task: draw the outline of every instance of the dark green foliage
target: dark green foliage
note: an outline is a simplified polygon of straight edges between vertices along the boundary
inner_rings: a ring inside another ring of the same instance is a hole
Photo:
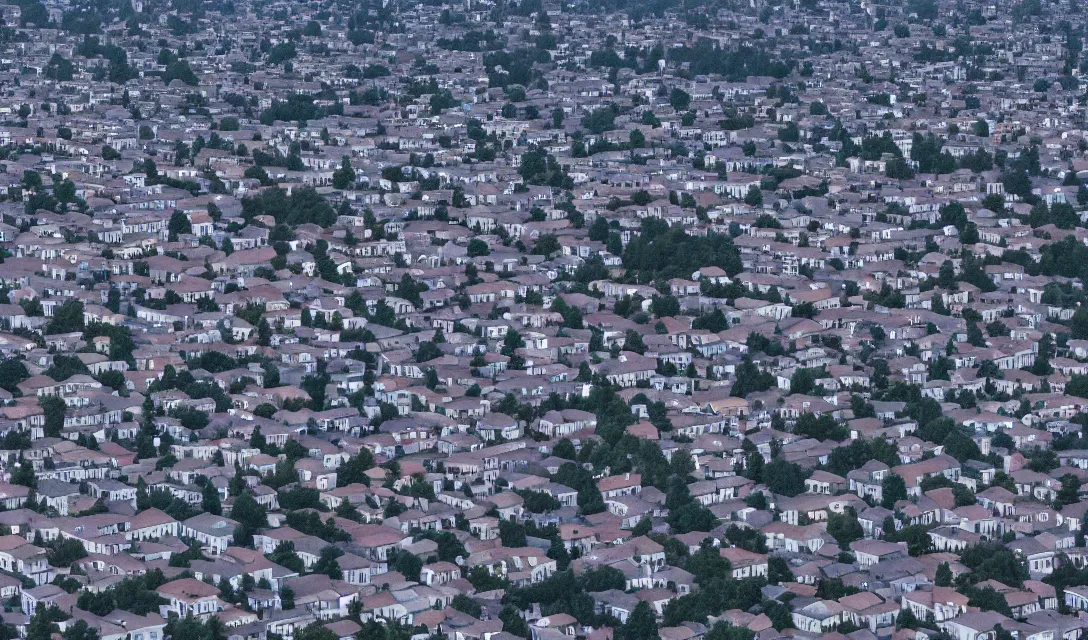
[[[818,417],[811,413],[804,413],[798,419],[794,427],[794,432],[799,435],[814,438],[821,441],[828,440],[841,441],[849,437],[849,433],[845,427],[829,414],[824,414]]]
[[[55,309],[53,318],[45,328],[46,335],[83,331],[84,327],[83,306],[82,302],[75,300],[70,300]]]
[[[630,273],[637,274],[639,281],[648,282],[660,279],[689,278],[694,271],[709,266],[721,267],[730,276],[737,275],[742,269],[739,253],[729,237],[712,233],[706,236],[693,236],[686,234],[681,226],[671,227],[662,220],[648,217],[642,221],[641,233],[632,239],[623,251],[623,263]]]
[[[174,80],[179,80],[185,84],[191,86],[195,86],[199,84],[199,80],[189,65],[185,60],[177,60],[168,66],[163,76],[163,80],[164,84],[168,84]]]
[[[506,604],[500,612],[499,617],[503,624],[503,631],[519,637],[525,638],[529,637],[530,631],[528,626],[515,607]]]
[[[772,492],[790,497],[796,496],[805,491],[804,481],[808,476],[800,466],[781,459],[776,459],[764,466],[762,474],[762,480]]]
[[[240,531],[235,531],[235,544],[246,544],[253,534],[259,529],[267,526],[267,517],[265,508],[256,501],[249,492],[244,492],[235,499],[231,514],[232,519],[238,522]]]
[[[776,382],[774,375],[761,369],[746,356],[742,362],[736,368],[736,378],[730,393],[734,397],[744,398],[750,393],[766,391],[775,386]]]
[[[870,460],[877,460],[886,464],[890,467],[896,466],[900,463],[895,445],[882,438],[870,440],[860,438],[852,441],[847,445],[834,448],[830,454],[826,470],[844,477],[851,471],[860,468]]]
[[[893,473],[889,473],[882,482],[882,506],[889,509],[894,507],[896,502],[907,499],[907,492],[905,482],[903,478]]]
[[[321,552],[318,560],[313,567],[313,572],[327,575],[331,578],[337,580],[342,579],[343,575],[342,571],[338,563],[337,558],[344,554],[341,550],[332,546],[326,546]]]
[[[992,579],[1010,586],[1019,588],[1028,577],[1027,568],[1013,551],[999,544],[990,542],[975,545],[964,550],[961,555],[961,562],[972,571],[961,575],[958,579],[963,581],[967,584],[976,584],[985,580]]]
[[[272,553],[267,556],[270,561],[290,570],[302,574],[304,571],[304,564],[295,551],[293,541],[282,541],[277,546]]]
[[[851,543],[864,537],[864,532],[855,512],[852,508],[846,508],[842,514],[832,513],[829,516],[827,526],[828,533],[835,538],[841,548],[848,548]]]
[[[18,384],[29,377],[29,373],[22,361],[12,358],[8,358],[0,361],[0,388],[12,393],[16,392]]]
[[[464,594],[458,594],[452,601],[450,606],[456,610],[478,619],[482,614],[482,609],[479,603]]]
[[[202,490],[202,502],[201,506],[203,511],[217,515],[222,514],[221,501],[221,497],[219,492],[211,481],[206,481]]]
[[[74,562],[87,556],[87,552],[83,545],[80,541],[73,539],[64,539],[56,542],[52,547],[49,553],[49,561],[51,566],[62,567],[68,567]]]
[[[994,611],[1010,617],[1013,615],[1011,609],[1007,603],[1004,596],[991,587],[987,586],[982,588],[973,587],[966,590],[966,594],[969,598],[968,606],[977,607],[984,611]]]
[[[419,535],[419,539],[429,539],[435,541],[438,545],[438,557],[439,561],[450,562],[456,562],[458,557],[468,557],[468,552],[463,544],[453,533],[446,531],[437,532],[435,531],[425,531]]]
[[[567,613],[575,617],[580,623],[595,626],[599,623],[599,617],[595,610],[595,601],[586,592],[585,583],[574,576],[572,571],[559,571],[544,581],[523,587],[515,587],[508,590],[502,602],[522,611],[530,609],[534,603],[539,603],[542,615],[551,615],[557,613]]]
[[[419,557],[405,550],[395,550],[391,553],[389,565],[390,570],[400,572],[406,579],[418,582],[423,563]]]
[[[39,399],[39,403],[45,414],[44,432],[47,437],[60,437],[64,424],[64,418],[66,413],[67,407],[63,400],[56,396],[44,396]]]
[[[615,633],[617,640],[654,640],[658,638],[656,618],[648,602],[642,600],[636,606],[626,622]]]
[[[766,538],[758,529],[751,527],[742,527],[732,524],[726,530],[725,537],[728,542],[734,546],[756,553],[767,553]]]
[[[559,509],[563,505],[555,498],[547,493],[529,490],[516,492],[524,499],[524,508],[533,513],[545,513]]]
[[[331,226],[336,220],[336,211],[312,188],[306,187],[293,190],[291,195],[287,196],[286,192],[277,187],[262,190],[256,197],[243,199],[242,213],[247,219],[259,215],[270,215],[280,224],[295,226],[302,224],[311,223],[324,227]]]
[[[568,189],[573,188],[573,180],[552,156],[539,149],[534,149],[524,153],[517,171],[528,184],[549,186]]]
[[[582,467],[572,463],[566,463],[562,465],[553,479],[557,482],[570,487],[578,491],[577,503],[581,513],[586,514],[600,513],[605,510],[605,505],[602,497],[591,474]]]
[[[590,593],[604,591],[612,589],[619,590],[625,590],[626,586],[626,578],[622,572],[610,566],[603,565],[594,569],[589,569],[582,575],[581,580],[585,590]]]
[[[101,592],[81,591],[77,603],[77,607],[98,615],[105,615],[116,609],[122,609],[138,615],[147,615],[152,612],[158,612],[159,605],[167,602],[154,591],[167,582],[162,570],[155,568],[143,575],[124,579],[111,589]]]

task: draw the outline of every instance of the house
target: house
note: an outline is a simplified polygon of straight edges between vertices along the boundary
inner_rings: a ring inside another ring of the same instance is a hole
[[[768,555],[756,553],[735,547],[720,548],[719,555],[729,561],[732,569],[732,574],[735,579],[742,579],[760,577],[766,577],[768,570]]]
[[[224,609],[224,604],[219,599],[219,589],[194,578],[184,578],[165,584],[155,591],[170,603],[159,606],[164,617],[171,614],[184,618],[190,615],[199,618],[205,618]]]
[[[208,513],[203,513],[192,517],[184,521],[180,526],[182,536],[194,538],[208,551],[214,555],[218,555],[224,552],[233,540],[234,531],[239,523],[224,516],[218,516]]]
[[[950,619],[967,612],[968,598],[949,587],[940,587],[935,586],[925,589],[919,589],[902,594],[902,609],[910,609],[919,620],[926,620],[938,623]]]

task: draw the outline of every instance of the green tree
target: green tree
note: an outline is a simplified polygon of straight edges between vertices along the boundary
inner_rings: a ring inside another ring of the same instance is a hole
[[[796,496],[805,491],[804,483],[806,475],[800,466],[777,457],[763,467],[762,480],[772,492],[790,497]]]
[[[499,618],[503,623],[502,627],[504,631],[518,637],[526,638],[529,637],[530,631],[528,625],[522,617],[518,609],[510,605],[505,605],[499,613]]]
[[[341,166],[333,174],[333,179],[332,183],[334,188],[343,190],[349,188],[354,185],[356,178],[356,173],[353,168],[348,155],[342,158]]]
[[[220,515],[222,511],[219,489],[218,491],[210,479],[206,479],[202,491],[202,501],[201,506],[204,511],[211,514]]]
[[[656,618],[649,604],[644,601],[640,601],[633,610],[626,623],[616,630],[617,640],[657,640],[658,636]]]
[[[884,479],[882,483],[882,506],[889,509],[893,508],[896,502],[907,499],[907,491],[904,479],[896,474],[889,474]]]
[[[43,409],[44,415],[44,432],[47,437],[60,437],[62,431],[64,426],[64,421],[67,409],[66,403],[60,398],[56,396],[43,396],[39,398],[39,406]]]
[[[475,238],[470,240],[467,248],[468,257],[480,257],[490,255],[490,249],[484,240],[476,239]]]
[[[679,112],[687,110],[691,102],[691,97],[685,90],[675,87],[670,90],[669,97],[670,106]]]
[[[1064,505],[1075,504],[1079,501],[1079,490],[1081,486],[1081,482],[1079,478],[1072,474],[1065,474],[1060,477],[1061,483],[1061,487],[1056,495],[1054,509],[1061,509]]]
[[[78,620],[73,624],[68,626],[63,635],[63,640],[98,640],[99,636],[98,632],[95,628],[90,626],[85,620]]]
[[[953,576],[949,563],[945,562],[939,564],[936,570],[934,585],[942,587],[948,587],[952,586]]]
[[[77,300],[68,300],[54,311],[54,316],[47,326],[45,331],[47,335],[76,332],[83,332],[84,326],[83,303]]]
[[[47,606],[39,606],[28,622],[26,632],[26,640],[50,640],[53,634],[59,632],[59,628],[55,621],[55,619],[63,619],[63,615],[55,604]]]
[[[249,492],[244,492],[235,499],[231,513],[231,517],[238,522],[240,531],[235,533],[235,543],[242,545],[248,544],[253,534],[263,527],[267,526],[267,514],[265,508],[256,501]]]
[[[827,531],[830,535],[834,537],[841,548],[847,548],[850,543],[860,539],[864,536],[864,532],[855,512],[852,508],[846,508],[842,514],[831,513],[828,518]]]

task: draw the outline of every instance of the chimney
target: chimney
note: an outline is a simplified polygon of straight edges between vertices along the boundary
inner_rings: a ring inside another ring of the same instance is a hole
[[[630,472],[626,472],[628,473],[625,473],[625,478],[626,480],[630,480],[631,479],[631,475]]]

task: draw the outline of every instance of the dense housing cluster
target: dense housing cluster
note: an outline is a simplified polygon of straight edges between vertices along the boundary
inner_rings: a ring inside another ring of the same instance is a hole
[[[1086,18],[1080,0],[785,0],[362,0],[0,0],[0,640],[816,640],[1081,640],[1088,627],[1088,437],[1088,152]]]

